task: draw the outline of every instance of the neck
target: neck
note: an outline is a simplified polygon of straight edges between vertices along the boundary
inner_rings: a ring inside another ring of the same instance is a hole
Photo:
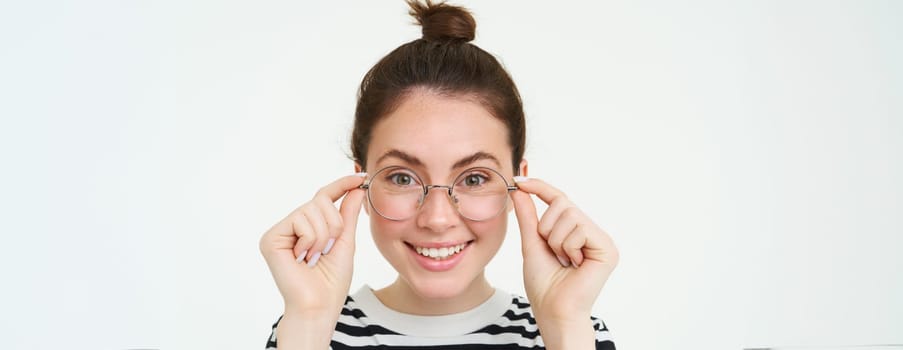
[[[420,295],[404,280],[400,276],[389,286],[374,292],[376,296],[384,305],[396,311],[408,314],[429,316],[438,315],[444,315],[458,313],[473,309],[488,300],[496,290],[488,282],[482,273],[470,283],[460,294],[447,298],[431,298]]]

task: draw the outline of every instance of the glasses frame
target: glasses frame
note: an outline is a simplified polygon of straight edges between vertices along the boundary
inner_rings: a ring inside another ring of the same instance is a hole
[[[496,213],[484,219],[477,220],[469,218],[462,213],[453,192],[454,184],[469,172],[476,170],[487,170],[498,175],[505,184],[507,193],[518,189],[515,183],[513,186],[499,171],[488,167],[472,167],[464,170],[458,175],[454,179],[451,185],[447,185],[425,184],[419,174],[414,170],[404,166],[388,166],[382,168],[375,172],[373,177],[368,178],[364,184],[357,187],[366,190],[368,201],[375,212],[385,219],[393,221],[404,221],[416,216],[416,212],[412,216],[402,219],[397,219],[388,217],[379,212],[374,205],[370,193],[370,184],[377,175],[388,169],[403,169],[409,171],[421,185],[422,190],[417,207],[417,211],[419,211],[430,191],[435,188],[441,188],[445,189],[448,196],[452,201],[457,212],[461,217],[471,221],[477,222],[490,220],[496,217],[505,210],[507,203]]]

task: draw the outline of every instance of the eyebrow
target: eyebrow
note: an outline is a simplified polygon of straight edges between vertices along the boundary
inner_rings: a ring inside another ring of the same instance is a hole
[[[481,151],[479,151],[471,155],[463,158],[459,160],[452,165],[451,169],[457,169],[471,164],[481,160],[489,160],[495,163],[500,168],[501,164],[497,158],[491,154]],[[376,162],[377,164],[388,158],[392,157],[397,158],[411,165],[423,167],[424,163],[419,159],[412,155],[396,149],[392,149],[383,154]]]
[[[493,161],[501,169],[501,165],[496,157],[488,153],[481,151],[479,151],[468,157],[463,158],[455,163],[452,167],[452,169],[455,169],[463,167],[484,159]]]
[[[392,149],[387,152],[377,159],[376,164],[378,164],[384,160],[390,157],[397,158],[409,164],[417,166],[423,166],[423,162],[416,157],[396,149]]]

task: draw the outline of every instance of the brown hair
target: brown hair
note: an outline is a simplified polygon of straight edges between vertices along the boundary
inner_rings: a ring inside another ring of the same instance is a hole
[[[417,89],[424,89],[447,96],[471,98],[482,105],[494,116],[504,123],[508,131],[508,142],[512,149],[513,173],[518,174],[520,162],[524,155],[525,143],[525,123],[522,102],[515,84],[501,64],[491,54],[468,42],[474,39],[476,23],[469,11],[461,7],[426,0],[425,4],[417,0],[406,0],[410,8],[410,13],[422,28],[423,37],[400,46],[384,57],[370,69],[363,79],[359,90],[352,136],[352,157],[362,168],[366,167],[366,154],[373,128],[378,121],[398,107],[406,96]]]

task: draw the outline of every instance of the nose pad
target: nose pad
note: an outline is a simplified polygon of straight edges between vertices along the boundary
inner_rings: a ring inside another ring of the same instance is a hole
[[[446,193],[448,197],[452,202],[456,206],[457,206],[458,200],[457,196],[452,193],[452,188],[450,187],[442,187],[446,189]]]
[[[437,186],[431,186],[427,188],[425,195],[418,199],[418,208],[421,208],[430,194],[432,189],[436,188],[440,188],[445,189],[446,195],[450,198],[454,208],[457,212],[457,206],[459,202],[457,195],[453,195],[451,187],[441,186],[435,185]]]

